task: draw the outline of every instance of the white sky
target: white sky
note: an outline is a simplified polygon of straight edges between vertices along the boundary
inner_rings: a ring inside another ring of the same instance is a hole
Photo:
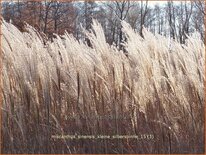
[[[168,2],[166,1],[148,1],[148,4],[151,5],[157,5],[155,4],[163,5]]]

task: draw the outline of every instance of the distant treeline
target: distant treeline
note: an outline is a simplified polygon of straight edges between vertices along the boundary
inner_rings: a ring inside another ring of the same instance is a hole
[[[18,0],[19,1],[11,2],[7,1],[2,3],[2,12],[5,20],[11,22],[22,31],[25,31],[25,22],[31,25],[41,32],[44,32],[51,40],[53,37],[53,33],[62,34],[66,31],[73,34],[78,40],[83,39],[87,40],[81,30],[83,28],[88,30],[91,28],[92,18],[96,19],[100,22],[104,29],[107,41],[110,44],[114,44],[120,47],[125,38],[122,32],[121,21],[124,20],[128,22],[134,30],[135,29],[143,38],[142,28],[145,27],[155,34],[160,34],[177,40],[181,43],[185,43],[185,39],[193,32],[197,30],[200,34],[202,39],[205,39],[204,17],[205,13],[204,5],[204,1],[186,1],[174,2],[172,1],[155,3],[148,1],[124,1],[96,2],[86,1],[82,2],[74,1],[60,2],[55,0],[51,1],[46,0],[39,2],[22,1]]]

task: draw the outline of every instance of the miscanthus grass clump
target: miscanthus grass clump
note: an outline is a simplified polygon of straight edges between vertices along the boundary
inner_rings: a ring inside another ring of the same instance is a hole
[[[144,39],[126,23],[122,22],[123,32],[126,37],[124,47],[127,54],[117,48],[106,43],[104,33],[97,21],[93,22],[92,31],[85,33],[93,46],[89,47],[82,41],[78,41],[71,35],[67,33],[61,37],[57,35],[53,42],[45,43],[41,36],[34,28],[27,26],[27,32],[22,33],[13,25],[3,21],[2,28],[2,95],[3,99],[2,108],[2,153],[9,153],[204,153],[204,116],[205,46],[197,33],[190,35],[184,45],[163,36],[153,34],[144,29]],[[142,139],[130,138],[122,138],[82,139],[70,139],[68,135],[105,135],[109,136],[126,135],[138,135]],[[55,135],[60,135],[60,139],[54,138]]]

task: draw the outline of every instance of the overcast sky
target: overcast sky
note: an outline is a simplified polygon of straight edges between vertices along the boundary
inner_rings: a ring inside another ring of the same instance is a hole
[[[164,4],[168,2],[166,1],[148,1],[148,4],[152,5],[159,4]]]

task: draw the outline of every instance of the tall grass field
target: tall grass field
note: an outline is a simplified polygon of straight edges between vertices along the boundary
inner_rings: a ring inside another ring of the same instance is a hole
[[[72,35],[66,33],[62,36],[56,35],[55,40],[45,42],[42,36],[35,29],[28,25],[25,32],[20,32],[13,24],[2,21],[2,93],[3,101],[1,105],[2,122],[1,126],[2,140],[2,153],[62,153],[111,153],[116,154],[133,153],[204,153],[204,109],[205,95],[204,91],[205,71],[205,45],[197,32],[189,36],[185,44],[181,44],[176,41],[160,35],[154,35],[147,30],[143,30],[143,38],[136,32],[126,22],[122,22],[123,32],[126,38],[123,44],[124,52],[114,46],[107,44],[103,30],[100,24],[94,20],[91,31],[83,31],[91,43],[91,47],[86,44],[84,40],[77,41]]]

